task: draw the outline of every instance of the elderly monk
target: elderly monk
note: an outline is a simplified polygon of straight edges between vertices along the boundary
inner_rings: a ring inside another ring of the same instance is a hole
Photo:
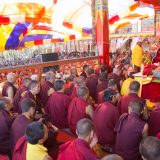
[[[46,126],[41,122],[35,122],[28,125],[25,132],[25,136],[21,137],[17,143],[13,153],[12,160],[34,160],[32,159],[39,160],[52,160],[52,158],[48,155],[47,150],[48,149],[44,147],[43,144],[47,139],[48,137],[48,130]]]
[[[25,133],[25,128],[31,123],[32,123],[34,118],[35,118],[36,105],[34,101],[31,99],[27,98],[22,101],[21,106],[22,114],[17,116],[17,117],[13,123],[11,129],[11,150],[13,151],[14,148],[16,144],[20,137],[21,139],[22,135],[23,137]]]
[[[90,147],[92,147],[97,143],[97,139],[95,135],[93,129],[94,131],[93,123],[92,121],[86,118],[82,119],[77,123],[76,131],[78,138],[73,141],[70,141],[66,143],[61,146],[60,147],[59,153],[58,160],[76,160],[74,159],[81,160],[98,160],[97,156],[95,154],[91,149]]]
[[[140,149],[140,153],[143,159],[146,160],[160,160],[160,140],[155,137],[154,137],[149,136],[145,138],[141,141],[139,149]]]
[[[135,100],[129,104],[129,114],[126,114],[126,113],[121,116],[115,128],[115,132],[117,133],[116,142],[116,153],[124,158],[124,160],[139,160],[141,157],[139,151],[139,146],[142,139],[144,137],[148,135],[148,125],[145,121],[141,120],[140,115],[143,113],[144,107],[140,100]]]
[[[68,128],[68,124],[67,117],[68,113],[68,109],[71,99],[70,101],[69,95],[68,97],[65,93],[64,95],[65,83],[64,81],[59,79],[54,82],[54,87],[56,91],[50,96],[47,103],[45,107],[46,113],[48,114],[50,122],[52,122],[52,124],[61,129],[63,129]]]
[[[40,93],[40,98],[44,106],[45,106],[47,102],[50,95],[55,91],[54,88],[55,74],[54,73],[50,71],[51,72],[47,72],[45,75],[45,80],[43,84],[41,86],[40,92],[39,95]]]
[[[97,93],[98,93],[108,88],[108,76],[106,72],[102,72],[101,74],[100,72],[98,83],[97,89]]]
[[[140,70],[142,63],[143,51],[142,47],[142,43],[143,42],[139,41],[132,50],[132,63],[134,66],[135,73],[136,72],[140,72]]]
[[[91,105],[90,106],[88,102],[87,101],[89,96],[89,92],[87,87],[79,87],[77,91],[77,97],[74,98],[70,104],[68,110],[68,121],[69,127],[73,134],[76,134],[76,126],[78,121],[83,118],[93,118],[93,109]]]
[[[25,98],[29,98],[36,102],[36,112],[40,114],[44,113],[44,109],[42,107],[41,102],[38,96],[37,96],[40,91],[40,86],[39,82],[38,82],[34,80],[33,80],[29,83],[28,88],[29,90],[25,92],[20,101],[19,106],[19,113],[22,113],[21,108],[20,108],[22,100],[27,99]]]
[[[126,79],[123,83],[121,89],[121,95],[124,96],[128,95],[130,91],[129,88],[129,87],[132,81],[133,83],[134,79],[134,75],[132,75],[136,72],[132,72],[129,74],[129,78]]]
[[[94,69],[90,68],[87,70],[86,87],[87,86],[89,90],[89,94],[92,98],[93,100],[97,101],[97,91],[98,79],[95,75],[94,73]]]
[[[116,94],[117,102],[119,100],[120,96],[120,95],[117,89],[117,84],[115,80],[114,79],[110,79],[108,82],[108,88],[106,90],[111,90]],[[104,92],[105,90],[98,93],[98,104],[105,102],[104,97]]]
[[[7,76],[7,81],[3,87],[2,92],[2,96],[8,97],[11,101],[11,103],[13,103],[13,99],[16,93],[17,89],[14,85],[16,82],[16,75],[13,73],[9,73]]]
[[[150,115],[150,116],[148,124],[149,126],[149,135],[152,136],[156,136],[160,131],[160,123],[158,123],[160,116],[160,101],[158,104],[157,102]]]
[[[114,92],[111,90],[107,90],[105,91],[104,92],[104,96],[105,102],[101,104],[97,107],[95,112],[94,115],[94,121],[95,131],[98,138],[98,140],[100,144],[109,146],[113,148],[114,147],[116,135],[114,131],[115,126],[118,121],[119,117],[119,115],[118,108],[114,105],[116,102],[116,97],[115,92]]]
[[[0,97],[0,154],[10,154],[11,149],[10,142],[10,132],[11,126],[14,120],[14,118],[10,112],[10,110],[11,110],[13,106],[8,98],[4,97]]]
[[[19,102],[23,95],[28,89],[28,86],[31,81],[31,78],[27,77],[25,77],[22,81],[22,85],[20,87],[17,91],[14,97],[13,101],[14,109],[13,107],[14,112],[18,112],[19,108]]]
[[[86,79],[87,77],[87,71],[89,67],[86,63],[83,67],[83,72],[79,75],[82,76]]]
[[[113,155],[108,155],[102,158],[101,160],[123,160],[123,158],[115,154],[111,154]]]

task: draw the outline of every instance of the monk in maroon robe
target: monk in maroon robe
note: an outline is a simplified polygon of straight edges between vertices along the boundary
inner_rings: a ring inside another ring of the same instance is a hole
[[[54,87],[56,91],[50,96],[47,103],[45,107],[46,113],[48,114],[50,122],[57,127],[61,129],[68,128],[67,116],[68,114],[68,109],[71,99],[70,101],[69,95],[68,97],[65,93],[64,95],[65,83],[63,80],[56,80],[54,83]]]
[[[11,148],[10,143],[10,132],[11,126],[14,120],[14,116],[12,116],[11,112],[10,114],[10,110],[11,110],[13,106],[8,98],[5,98],[1,97],[0,100],[0,154],[4,154],[9,155],[10,153]]]
[[[86,79],[86,86],[87,86],[89,90],[89,94],[92,98],[93,100],[97,101],[97,91],[98,79],[94,74],[94,69],[90,68],[89,68],[87,72],[87,76],[88,76]]]
[[[99,105],[94,114],[94,125],[96,134],[98,138],[99,143],[103,145],[108,145],[106,146],[114,147],[116,135],[114,131],[115,126],[118,121],[119,117],[119,115],[118,108],[114,105],[116,102],[116,97],[115,93],[111,90],[106,90],[104,93],[104,97],[105,101],[104,103]]]
[[[76,134],[76,126],[78,121],[83,118],[93,118],[93,109],[92,107],[87,101],[89,95],[89,91],[88,91],[87,87],[79,87],[77,93],[77,97],[74,98],[70,104],[68,110],[68,121],[69,127],[73,134]]]
[[[11,129],[11,149],[13,153],[13,150],[18,140],[23,136],[24,136],[26,127],[31,123],[32,123],[35,116],[35,110],[36,106],[35,102],[31,99],[27,98],[22,101],[21,106],[22,114],[17,116],[17,117],[13,123]],[[18,132],[17,130],[18,128]]]
[[[102,91],[103,91],[108,88],[108,80],[107,73],[103,72],[102,72],[99,77],[99,79],[97,89],[97,93],[101,92]]]
[[[22,80],[22,84],[18,90],[17,91],[14,97],[13,102],[14,107],[13,110],[14,112],[18,112],[19,108],[19,104],[20,100],[24,93],[28,90],[28,86],[31,81],[32,80],[28,77],[27,77]]]
[[[149,126],[149,135],[152,136],[156,136],[160,131],[160,125],[159,121],[160,115],[160,103],[156,103],[156,104],[151,113],[150,116],[148,124]]]
[[[145,121],[141,120],[140,116],[144,109],[144,107],[141,102],[140,100],[136,100],[132,102],[131,102],[129,106],[129,114],[126,114],[126,113],[121,116],[115,128],[115,132],[117,133],[116,140],[116,153],[124,158],[124,160],[140,160],[141,157],[139,151],[139,146],[142,139],[144,137],[148,135],[148,125]]]
[[[16,81],[16,75],[13,73],[9,73],[7,76],[7,81],[3,87],[2,92],[2,96],[8,97],[11,101],[11,103],[13,103],[13,99],[16,93],[17,89],[14,85]]]
[[[29,83],[28,88],[29,90],[25,92],[20,101],[19,106],[19,112],[17,112],[21,114],[22,112],[20,107],[21,105],[22,100],[27,99],[25,98],[29,98],[36,102],[36,111],[40,114],[44,113],[44,108],[43,110],[41,102],[38,96],[38,94],[40,91],[40,86],[38,82],[33,80]]]
[[[154,58],[152,63],[156,63],[160,62],[160,47],[159,45],[157,53],[155,58]]]
[[[41,86],[40,93],[39,92],[40,98],[41,100],[44,106],[45,106],[47,102],[50,95],[55,91],[54,88],[54,83],[53,85],[55,78],[55,76],[53,72],[47,72],[45,75],[45,80]]]
[[[93,122],[91,120],[84,118],[79,121],[77,125],[77,134],[78,138],[72,141],[66,143],[61,146],[59,152],[58,160],[76,160],[74,159],[81,160],[98,160],[97,156],[95,154],[91,149],[91,147],[92,147],[96,144],[97,140],[94,136],[93,126]]]
[[[82,76],[86,79],[87,77],[87,71],[89,67],[89,66],[85,64],[83,67],[83,72],[79,75]]]

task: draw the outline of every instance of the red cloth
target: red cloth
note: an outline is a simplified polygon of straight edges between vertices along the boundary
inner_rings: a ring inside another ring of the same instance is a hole
[[[119,120],[115,128],[115,132],[117,133],[116,140],[116,154],[120,155],[125,160],[138,160],[142,157],[141,156],[139,152],[139,146],[142,139],[142,134],[145,124],[145,122],[141,120],[139,116],[135,113],[130,113],[129,115],[125,114],[122,115]]]
[[[92,75],[86,78],[86,85],[89,91],[90,96],[95,100],[97,100],[97,92],[98,78],[94,75]]]
[[[22,92],[23,93],[29,89],[23,85],[21,85],[21,86],[17,91],[14,97],[13,101],[14,109],[13,107],[14,112],[18,112],[19,110],[19,103],[22,96]]]
[[[104,102],[103,104],[99,105],[94,114],[94,125],[96,134],[98,138],[99,143],[103,145],[108,144],[111,146],[115,144],[115,141],[116,135],[114,131],[115,126],[118,121],[119,117],[119,115],[118,108],[109,102]]]
[[[68,120],[67,122],[68,108],[70,103],[70,99],[69,96],[68,96],[61,92],[54,92],[49,98],[47,103],[45,107],[46,113],[48,114],[50,122],[52,122],[52,124],[61,129],[66,128],[68,128]]]
[[[98,104],[100,104],[104,102],[105,101],[104,98],[104,91],[102,91],[98,93]]]
[[[143,85],[142,88],[142,90],[141,97],[145,99],[149,99],[153,102],[158,101],[160,101],[160,83],[152,82],[151,83]]]
[[[155,107],[153,109],[151,113],[150,118],[148,123],[149,127],[149,136],[156,136],[160,131],[160,125],[159,121],[160,115],[160,103],[157,103]]]
[[[138,95],[134,93],[130,93],[126,96],[124,96],[119,99],[121,100],[119,100],[117,105],[119,110],[120,115],[124,113],[128,113],[128,109],[129,103],[135,100],[138,100],[142,98],[138,97]]]
[[[10,144],[10,129],[13,122],[14,118],[10,113],[2,109],[0,111],[0,154],[9,154],[10,152],[11,147]]]
[[[76,134],[76,126],[78,121],[83,118],[89,118],[87,114],[86,113],[86,108],[88,105],[88,103],[81,98],[79,97],[77,97],[73,99],[69,106],[68,111],[68,121],[69,127],[74,134]]]
[[[83,140],[81,139],[77,139],[73,141],[71,141],[66,143],[61,146],[60,147],[60,152],[57,160],[98,160],[97,156],[92,151],[89,146],[89,144]]]
[[[72,101],[77,95],[77,88],[76,84],[72,83],[74,82],[69,82],[66,86],[64,93],[68,95]]]
[[[152,64],[151,65],[147,65],[145,66],[143,71],[143,75],[151,75],[152,74],[152,70],[156,69],[158,67]]]
[[[97,91],[98,93],[108,88],[108,80],[103,80],[98,82]]]
[[[18,115],[18,116],[14,121],[11,128],[11,149],[13,153],[13,150],[18,140],[23,136],[24,136],[25,132],[25,128],[31,123],[33,122],[32,120],[27,118],[23,115]]]
[[[21,137],[18,141],[16,145],[13,153],[12,160],[26,160],[26,154],[27,142],[25,136]]]
[[[50,82],[49,81],[45,81],[41,86],[40,93],[39,92],[40,98],[41,100],[44,106],[45,106],[47,102],[49,97],[48,94],[49,89],[53,88],[54,90],[54,85]]]

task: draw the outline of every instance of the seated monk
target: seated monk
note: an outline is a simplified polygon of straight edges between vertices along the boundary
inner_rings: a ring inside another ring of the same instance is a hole
[[[25,160],[34,160],[32,159],[39,160],[52,160],[52,158],[48,155],[47,150],[48,149],[44,147],[43,144],[47,139],[48,137],[48,130],[46,126],[41,122],[34,122],[30,124],[26,127],[25,136],[21,137],[17,143],[14,150],[12,158],[12,160],[20,160],[18,159]]]
[[[110,154],[112,155],[108,155],[102,158],[101,160],[123,160],[123,158],[115,154]]]
[[[108,82],[108,88],[106,90],[111,90],[116,94],[117,102],[119,100],[120,96],[120,95],[117,89],[117,84],[115,80],[114,79],[110,79]],[[100,104],[104,102],[105,102],[104,97],[104,92],[105,90],[98,93],[98,104]]]
[[[150,116],[148,123],[149,127],[149,135],[152,136],[156,136],[160,131],[160,124],[158,123],[160,116],[160,103],[156,103],[156,104],[151,113]]]
[[[13,107],[14,112],[18,112],[19,108],[19,102],[24,93],[28,90],[28,86],[31,81],[32,80],[28,77],[25,77],[22,81],[22,85],[20,87],[17,91],[14,97],[13,101],[14,109]]]
[[[158,50],[155,58],[154,58],[152,63],[157,63],[160,62],[160,48]],[[160,46],[159,46],[160,47]]]
[[[108,88],[108,77],[106,72],[102,72],[101,74],[100,72],[98,83],[97,89],[97,93],[101,92],[102,91],[103,91]]]
[[[144,107],[140,100],[134,100],[136,101],[132,101],[129,105],[129,114],[126,114],[126,113],[122,115],[121,116],[117,124],[116,123],[115,132],[117,133],[116,140],[116,146],[115,144],[116,153],[124,158],[124,160],[139,160],[141,157],[139,151],[139,146],[142,139],[144,137],[148,135],[148,124],[140,118],[140,115],[143,113]]]
[[[45,80],[41,86],[40,93],[39,92],[40,98],[41,100],[44,106],[45,106],[47,102],[50,95],[55,91],[54,88],[55,74],[52,72],[47,72],[45,75]]]
[[[14,120],[14,116],[12,116],[11,112],[10,114],[10,110],[14,107],[13,106],[8,98],[0,97],[0,154],[9,155],[11,150],[10,141],[10,132],[11,126]]]
[[[16,93],[17,89],[14,85],[16,82],[16,75],[13,73],[9,73],[7,76],[7,81],[3,87],[2,92],[2,96],[7,97],[11,100],[11,103],[13,103],[13,99]]]
[[[160,160],[160,140],[155,137],[149,136],[145,138],[141,141],[139,149],[140,149],[140,153],[143,159],[146,160]]]
[[[69,127],[73,134],[76,134],[76,126],[78,121],[83,118],[93,118],[93,109],[91,105],[90,106],[88,102],[87,101],[89,96],[89,92],[87,87],[79,87],[77,91],[77,97],[74,98],[70,104],[68,110],[68,121]]]
[[[128,95],[130,91],[129,88],[129,87],[132,81],[133,83],[134,79],[134,75],[133,77],[134,72],[132,72],[129,74],[129,78],[128,78],[125,80],[124,81],[121,88],[121,95],[124,96]]]
[[[47,103],[45,107],[46,113],[48,114],[50,122],[57,127],[61,129],[69,128],[68,127],[68,123],[67,119],[68,113],[68,108],[71,100],[70,99],[68,95],[64,94],[65,84],[66,83],[62,80],[59,79],[54,82],[54,87],[56,91],[50,96]]]
[[[86,79],[87,77],[87,71],[89,67],[86,63],[83,67],[83,72],[79,75],[82,76]]]
[[[98,160],[97,156],[95,154],[91,149],[97,142],[97,139],[94,133],[93,129],[93,122],[90,120],[86,118],[83,119],[82,119],[77,123],[77,127],[76,131],[78,138],[72,141],[70,141],[66,143],[61,146],[60,145],[58,160],[76,160],[74,159],[81,160]]]
[[[94,69],[90,68],[87,70],[87,72],[86,85],[89,91],[89,95],[93,98],[92,99],[96,101],[97,99],[97,91],[98,79],[94,74]]]
[[[21,106],[22,114],[17,116],[17,117],[14,121],[11,128],[11,150],[13,151],[14,148],[16,144],[20,137],[21,138],[25,133],[25,129],[28,125],[32,123],[34,118],[35,118],[35,113],[36,105],[34,101],[31,99],[27,98],[25,99],[21,102]],[[18,133],[17,131],[18,129]]]
[[[36,112],[40,114],[44,113],[44,109],[42,107],[41,102],[38,96],[38,94],[40,91],[40,86],[39,82],[38,82],[34,80],[33,80],[29,83],[28,88],[29,90],[25,92],[20,101],[19,106],[19,112],[17,113],[22,113],[21,106],[20,108],[22,100],[27,99],[25,98],[29,98],[36,102]]]
[[[105,102],[101,104],[97,107],[95,112],[94,113],[94,119],[93,117],[94,123],[95,131],[98,138],[98,142],[103,145],[106,145],[110,147],[114,147],[116,135],[114,131],[115,126],[118,121],[119,117],[119,115],[118,108],[114,105],[116,102],[116,97],[115,93],[111,90],[108,90],[104,91],[104,96]]]

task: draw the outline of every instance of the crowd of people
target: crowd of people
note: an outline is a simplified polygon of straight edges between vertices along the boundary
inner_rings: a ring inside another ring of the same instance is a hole
[[[78,73],[77,68],[70,68],[69,74],[64,79],[64,76],[57,77],[56,73],[52,71],[45,72],[41,80],[36,76],[26,77],[22,77],[22,82],[19,88],[15,88],[16,76],[14,73],[9,73],[2,90],[2,95],[0,99],[0,157],[16,160],[50,160],[54,159],[63,160],[139,160],[160,160],[160,142],[159,138],[160,132],[159,118],[160,112],[160,101],[157,101],[154,108],[151,113],[148,113],[146,101],[138,96],[140,89],[140,83],[134,80],[134,70],[130,64],[130,56],[127,54],[120,54],[112,57],[109,70],[105,65],[98,66],[98,68],[93,68],[85,63],[82,72]],[[61,133],[65,134],[65,141],[59,143],[57,139]],[[101,150],[103,154],[98,154]]]

